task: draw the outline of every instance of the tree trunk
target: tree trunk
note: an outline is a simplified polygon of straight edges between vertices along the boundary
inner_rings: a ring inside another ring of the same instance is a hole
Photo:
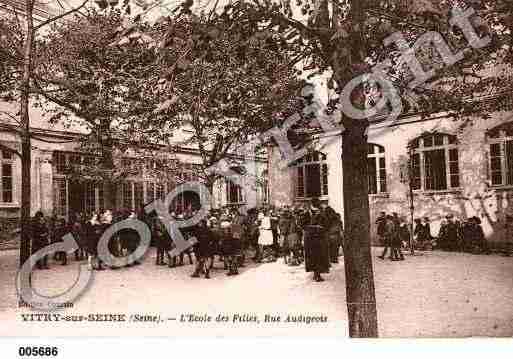
[[[346,242],[344,246],[344,259],[346,279],[346,296],[348,313],[349,337],[378,337],[377,315],[370,240],[370,219],[368,195],[367,159],[368,149],[366,131],[369,124],[367,120],[357,120],[344,117],[343,122],[344,128],[342,149],[343,189]],[[333,52],[336,47],[332,47],[327,38],[323,45],[327,55],[325,61],[331,65],[339,88],[343,89],[355,74],[348,71],[352,64],[365,63],[365,57],[368,52],[363,32],[365,17],[364,10],[367,5],[367,0],[352,0],[350,14],[352,26],[348,39],[340,45],[344,47],[349,46],[350,50],[349,60],[345,57],[333,56]],[[338,30],[342,14],[334,9],[333,27]],[[329,18],[328,6],[324,5],[325,18]]]
[[[210,196],[210,202],[208,205],[210,210],[211,209],[215,207],[214,189],[215,177],[216,176],[208,176],[208,174],[205,178],[205,183],[204,183],[209,192]]]
[[[344,257],[346,284],[346,295],[349,324],[349,337],[378,337],[377,320],[377,314],[370,242],[370,223],[367,175],[367,139],[365,132],[368,125],[367,121],[359,120],[348,120],[343,134],[342,155],[343,177],[344,211],[345,220],[346,240],[344,247]]]
[[[101,167],[108,172],[114,170],[114,160],[113,156],[114,150],[114,141],[110,132],[110,119],[101,119],[100,122],[101,122],[99,130],[99,140],[101,143],[101,148],[102,159]],[[110,209],[112,210],[116,208],[116,191],[117,187],[112,178],[105,178],[103,189],[104,189],[104,201],[105,209]]]
[[[32,12],[33,14],[33,0],[26,0],[26,37],[24,45],[23,74],[21,86],[20,103],[21,134],[22,148],[22,156],[21,160],[22,172],[21,211],[21,229],[20,260],[19,264],[20,268],[30,256],[30,226],[31,194],[31,150],[30,129],[29,106],[30,82],[32,70],[33,45],[34,41],[34,34]]]

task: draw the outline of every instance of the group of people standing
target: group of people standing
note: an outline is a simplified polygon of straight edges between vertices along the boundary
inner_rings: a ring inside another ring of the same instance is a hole
[[[434,238],[431,233],[431,224],[428,217],[418,218],[414,219],[413,242],[414,249],[421,250],[428,250],[437,249],[447,251],[458,251],[478,254],[483,253],[488,254],[490,251],[482,228],[480,219],[476,216],[469,218],[462,223],[449,214],[442,220],[438,236]],[[397,213],[388,214],[381,212],[376,221],[377,233],[385,247],[383,253],[379,258],[384,259],[389,248],[390,248],[390,254],[389,259],[394,260],[403,260],[404,258],[400,248],[405,248],[410,246],[410,233],[407,221],[403,218],[399,217]]]
[[[251,209],[244,215],[236,209],[220,211],[212,211],[209,216],[191,231],[190,235],[195,236],[198,242],[195,246],[194,251],[198,261],[192,277],[198,277],[202,274],[209,279],[211,270],[214,265],[214,256],[218,255],[223,262],[228,275],[237,275],[239,268],[244,266],[250,250],[254,252],[252,260],[258,263],[273,262],[282,257],[285,264],[291,266],[296,266],[305,263],[306,272],[314,272],[314,280],[322,281],[321,273],[327,273],[331,263],[337,263],[343,236],[343,228],[340,216],[330,206],[323,206],[316,200],[308,207],[296,208],[284,207],[280,209],[269,208]]]
[[[384,249],[379,258],[384,259],[388,250],[390,250],[389,259],[393,261],[397,261],[404,260],[404,256],[401,250],[404,242],[409,240],[410,233],[406,222],[404,218],[399,217],[397,213],[387,214],[382,211],[376,221],[377,229],[377,233],[384,245]]]
[[[462,223],[451,215],[447,215],[445,219],[442,222],[436,244],[436,248],[448,251],[457,251],[478,254],[489,254],[490,252],[481,224],[481,220],[475,216],[469,218]]]
[[[34,253],[50,244],[63,241],[63,237],[70,232],[80,247],[74,253],[75,260],[79,261],[87,258],[90,269],[104,270],[105,266],[98,255],[98,244],[104,232],[113,224],[124,219],[137,217],[133,211],[123,210],[113,213],[109,210],[88,215],[78,214],[71,214],[68,222],[62,217],[53,215],[46,219],[42,212],[38,211],[33,218],[31,223],[32,253]],[[108,247],[111,254],[118,257],[125,256],[135,251],[140,241],[136,231],[127,228],[119,230],[108,243]],[[68,264],[68,253],[63,251],[53,254],[53,260],[63,265]],[[36,269],[49,269],[49,258],[48,254],[36,262]],[[134,261],[133,266],[141,263]]]
[[[58,216],[45,217],[42,212],[37,212],[32,221],[32,254],[52,243],[62,241],[65,234],[72,233],[80,248],[73,253],[77,261],[87,258],[90,270],[103,270],[107,267],[98,254],[98,244],[104,232],[114,223],[130,218],[136,218],[146,223],[150,229],[152,244],[157,248],[155,264],[172,267],[184,265],[184,256],[188,256],[189,263],[193,264],[193,254],[197,261],[192,277],[197,277],[203,274],[209,279],[216,254],[222,262],[227,275],[238,275],[240,267],[244,266],[251,250],[254,254],[252,260],[258,263],[273,262],[282,257],[285,264],[291,266],[297,266],[305,263],[306,272],[314,272],[314,280],[322,281],[321,273],[328,273],[331,263],[337,263],[343,240],[343,227],[340,215],[327,205],[323,205],[316,199],[309,204],[301,207],[263,208],[254,208],[243,214],[237,209],[212,210],[207,217],[191,227],[181,227],[180,231],[186,242],[194,237],[197,242],[188,249],[179,253],[174,251],[176,246],[170,235],[164,219],[155,213],[149,215],[142,212],[127,210],[111,211],[107,210],[89,214],[71,214],[68,221]],[[136,251],[141,239],[135,229],[123,228],[116,232],[108,241],[108,247],[111,254],[116,257],[125,257]],[[195,215],[196,211],[186,211],[179,214],[171,213],[172,220],[177,222],[189,219]],[[68,253],[60,252],[53,255],[54,262],[66,265],[68,261]],[[35,264],[38,269],[48,269],[50,260],[46,255]],[[136,261],[129,265],[141,264]]]

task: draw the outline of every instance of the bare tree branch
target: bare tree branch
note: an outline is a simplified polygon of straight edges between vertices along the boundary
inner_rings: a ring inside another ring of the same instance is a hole
[[[0,143],[0,149],[3,150],[14,153],[16,155],[21,158],[22,155],[21,152],[18,151],[7,146]]]

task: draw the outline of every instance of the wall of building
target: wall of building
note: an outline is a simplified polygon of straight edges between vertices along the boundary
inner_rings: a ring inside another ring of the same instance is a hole
[[[277,207],[284,206],[292,206],[294,203],[294,172],[292,168],[288,167],[282,167],[281,163],[282,157],[278,147],[276,146],[269,146],[267,151],[268,155],[268,172],[269,194],[269,199],[270,205]]]
[[[499,245],[513,240],[506,236],[505,221],[506,214],[513,215],[513,186],[492,187],[489,175],[489,146],[486,135],[486,131],[501,124],[513,121],[511,113],[498,112],[492,114],[486,119],[481,118],[455,119],[443,114],[434,115],[429,118],[407,117],[391,123],[384,122],[372,125],[369,131],[369,142],[384,147],[385,151],[387,182],[387,192],[369,195],[371,222],[371,233],[374,244],[380,244],[376,235],[375,219],[381,211],[388,213],[396,212],[408,221],[410,220],[410,194],[408,181],[404,177],[404,169],[409,157],[408,143],[424,133],[440,133],[457,136],[460,188],[441,191],[414,191],[414,218],[429,217],[431,221],[432,236],[437,236],[442,218],[450,214],[461,220],[474,216],[480,217],[487,240]],[[307,147],[327,154],[328,169],[328,195],[323,198],[338,212],[343,213],[341,135],[316,139]],[[292,168],[280,169],[278,165],[280,158],[278,146],[269,150],[269,163],[270,201],[274,206],[290,205],[298,202],[295,197],[296,171]]]
[[[408,158],[408,143],[425,132],[436,132],[449,134],[457,137],[459,160],[460,188],[456,190],[424,192],[414,190],[414,218],[428,216],[432,222],[431,229],[433,237],[438,235],[441,220],[449,213],[461,220],[477,215],[481,220],[484,231],[489,240],[496,243],[511,241],[505,234],[505,215],[513,213],[513,206],[511,202],[513,195],[510,187],[498,188],[491,187],[488,172],[489,145],[486,136],[486,131],[500,124],[510,121],[511,113],[493,113],[489,119],[473,118],[469,121],[457,120],[441,115],[426,120],[416,117],[406,118],[391,126],[384,124],[371,127],[369,134],[369,142],[385,146],[387,174],[387,194],[370,195],[371,220],[373,224],[380,211],[395,212],[409,220],[410,216],[409,203],[409,185],[401,180],[401,168]],[[376,243],[375,224],[371,229]]]
[[[341,154],[342,148],[341,136],[337,133],[331,133],[318,135],[308,144],[304,147],[309,151],[318,151],[326,154],[328,167],[328,194],[319,198],[326,202],[339,213],[343,213],[342,174],[342,169]],[[295,191],[296,181],[296,168],[291,166],[282,168],[281,164],[282,158],[278,146],[269,147],[268,156],[270,202],[273,206],[280,207],[284,206],[301,205],[310,199],[297,199]]]
[[[31,199],[31,215],[40,210],[46,215],[51,215],[55,207],[54,201],[55,181],[56,177],[52,162],[54,151],[73,152],[77,150],[77,142],[67,142],[54,133],[42,136],[47,140],[63,143],[50,143],[34,139],[32,141]],[[13,161],[13,203],[0,203],[0,237],[10,235],[19,225],[21,198],[21,159],[14,154]],[[14,133],[4,131],[0,133],[0,143],[18,151],[21,149],[20,140]],[[226,193],[226,187],[222,181],[214,187],[213,207],[221,207],[225,205],[227,200]],[[182,162],[192,164],[199,164],[201,160],[200,156],[189,153],[177,153],[176,157]],[[259,204],[261,203],[262,190],[248,185],[246,197],[251,196],[256,197]],[[267,162],[259,160],[254,168],[260,176],[267,169]],[[141,178],[127,178],[127,180],[135,180],[140,181],[145,179]]]

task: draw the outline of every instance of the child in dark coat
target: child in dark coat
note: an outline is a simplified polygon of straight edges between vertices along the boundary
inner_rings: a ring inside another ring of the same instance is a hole
[[[214,246],[213,235],[210,229],[207,225],[206,220],[202,220],[194,230],[194,235],[196,238],[197,242],[194,247],[195,255],[197,259],[196,267],[194,272],[192,275],[193,278],[199,277],[201,273],[205,273],[205,278],[208,279],[210,278],[209,271],[211,266],[207,262],[209,258],[213,259],[212,258]]]

